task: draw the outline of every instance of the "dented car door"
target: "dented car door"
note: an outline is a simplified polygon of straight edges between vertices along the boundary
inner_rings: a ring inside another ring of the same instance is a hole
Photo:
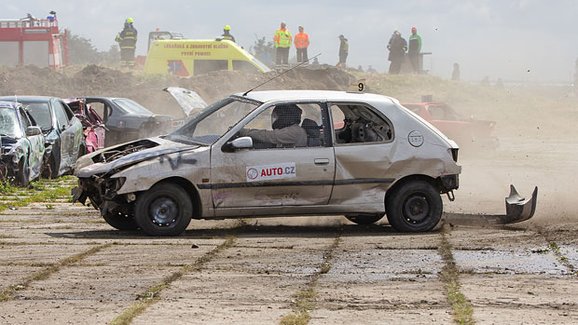
[[[212,154],[212,196],[215,209],[220,209],[246,207],[260,207],[314,205],[326,205],[330,196],[334,174],[335,164],[332,148],[291,148],[258,150],[246,149],[230,153],[214,150]]]
[[[384,198],[386,190],[395,180],[388,171],[392,164],[393,146],[393,128],[391,123],[375,109],[363,103],[332,103],[330,109],[334,130],[333,135],[335,150],[336,170],[334,191],[331,196],[330,204],[356,206],[360,210],[369,213],[375,213],[384,211]]]
[[[254,147],[246,149],[239,149],[232,152],[226,152],[218,148],[213,148],[211,160],[212,187],[212,196],[214,207],[218,216],[220,210],[225,210],[229,208],[252,208],[250,212],[257,214],[265,214],[269,208],[288,206],[309,206],[326,205],[329,200],[333,186],[335,170],[335,161],[333,148],[329,145],[329,141],[308,138],[307,145],[299,147],[293,146],[282,147],[278,144],[272,147],[260,147],[258,142],[254,142]],[[324,124],[328,126],[327,118],[321,117],[326,115],[325,104],[317,103],[281,104],[284,105],[298,105],[302,112],[303,121],[307,120],[314,124],[320,134]],[[271,131],[273,105],[261,110],[244,128],[251,130],[255,128]]]

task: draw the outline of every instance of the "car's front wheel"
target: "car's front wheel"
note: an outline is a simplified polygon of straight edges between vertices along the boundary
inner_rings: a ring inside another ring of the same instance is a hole
[[[23,157],[18,164],[18,168],[19,170],[17,175],[15,175],[16,177],[16,181],[17,185],[24,187],[28,186],[30,182],[30,170],[28,164],[28,163],[25,157]]]
[[[135,217],[125,215],[120,213],[116,213],[108,212],[103,217],[106,222],[111,226],[116,229],[121,230],[134,230],[138,229],[138,226],[134,218]]]
[[[441,218],[443,210],[443,206],[441,196],[434,186],[428,182],[424,181],[410,181],[394,189],[392,193],[386,197],[386,214],[389,222],[392,227],[399,231],[408,232],[423,232],[432,230],[439,222]]]
[[[42,177],[45,178],[49,179],[53,179],[58,177],[58,168],[54,155],[50,155],[48,159],[43,166],[42,171]]]
[[[193,208],[191,200],[187,192],[180,186],[170,183],[161,183],[154,186],[138,197],[135,209],[135,220],[137,224],[146,234],[156,236],[175,236],[184,232],[190,222],[193,212]]]

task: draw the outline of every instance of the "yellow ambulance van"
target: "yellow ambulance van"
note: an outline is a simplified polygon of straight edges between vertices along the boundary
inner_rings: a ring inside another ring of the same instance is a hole
[[[149,48],[143,71],[148,74],[170,74],[178,76],[185,77],[207,73],[212,71],[227,70],[231,71],[234,70],[265,73],[271,71],[268,67],[238,45],[234,42],[226,40],[159,39],[152,42]]]

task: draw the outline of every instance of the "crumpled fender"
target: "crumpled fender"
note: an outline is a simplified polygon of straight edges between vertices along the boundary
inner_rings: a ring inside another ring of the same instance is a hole
[[[198,145],[193,145],[175,148],[173,147],[162,148],[164,149],[153,148],[129,154],[114,161],[109,163],[96,163],[82,168],[75,173],[76,176],[80,178],[87,178],[97,174],[105,174],[111,172],[116,172],[120,170],[150,159],[169,154],[192,150],[199,147]]]

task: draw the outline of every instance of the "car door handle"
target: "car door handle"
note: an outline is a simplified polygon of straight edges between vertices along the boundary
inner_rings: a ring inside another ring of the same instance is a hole
[[[328,165],[329,163],[329,159],[327,158],[315,158],[314,161],[315,164],[318,165]]]

